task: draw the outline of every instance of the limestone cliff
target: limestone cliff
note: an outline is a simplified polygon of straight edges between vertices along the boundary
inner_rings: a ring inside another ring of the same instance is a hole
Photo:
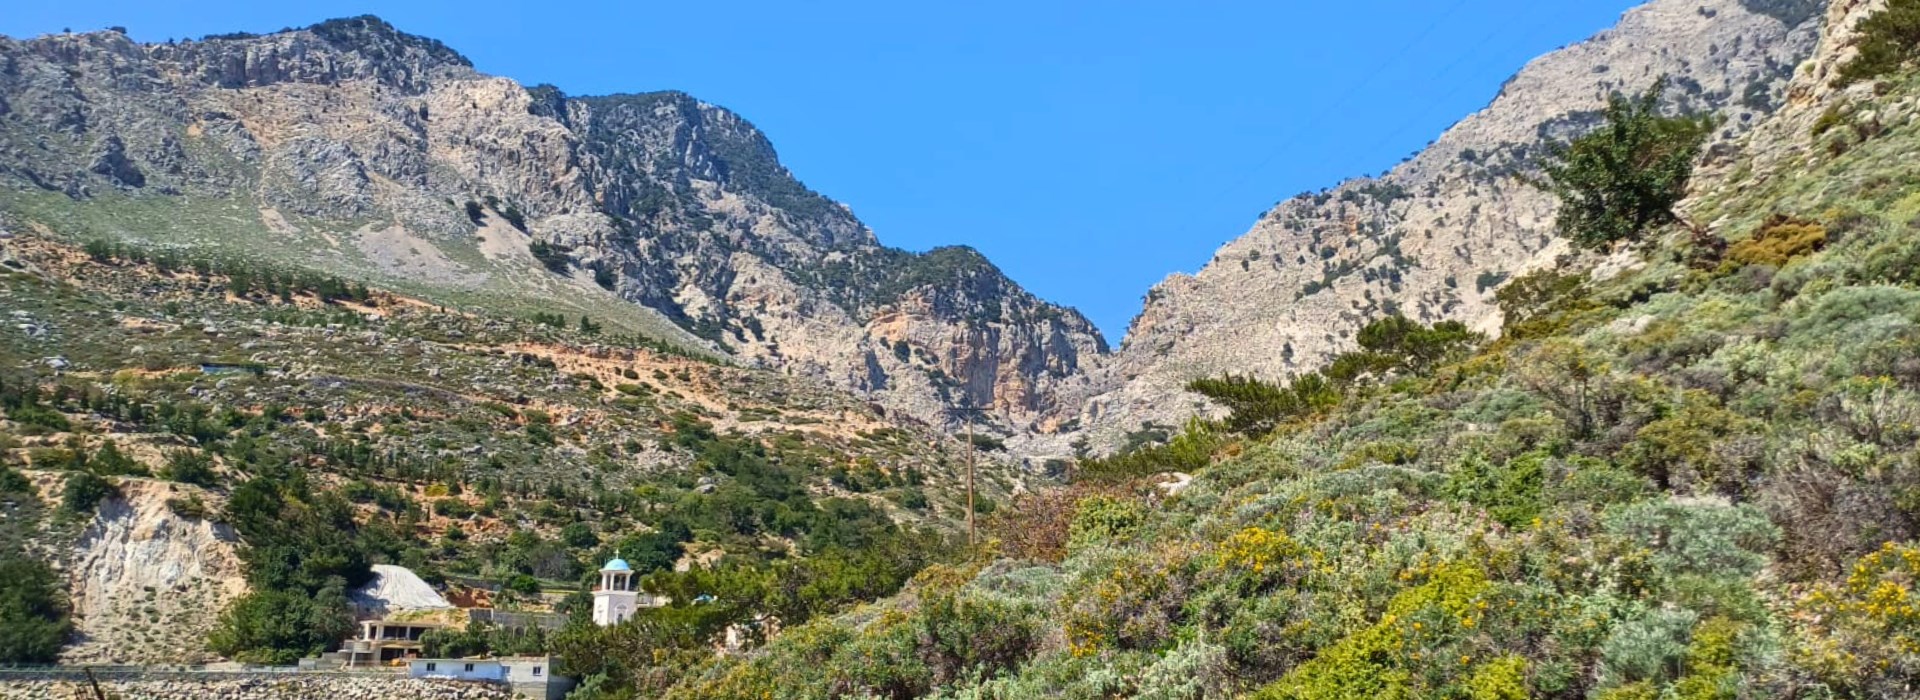
[[[1379,178],[1363,178],[1287,200],[1262,216],[1252,230],[1220,249],[1196,275],[1174,274],[1151,291],[1122,348],[1091,375],[1088,395],[1078,419],[1095,449],[1111,446],[1122,432],[1150,421],[1173,426],[1203,407],[1181,389],[1192,378],[1237,372],[1278,380],[1315,367],[1349,347],[1353,333],[1370,319],[1396,312],[1424,321],[1459,319],[1482,331],[1497,333],[1499,320],[1491,295],[1505,279],[1548,264],[1566,248],[1552,233],[1556,202],[1527,181],[1550,140],[1563,139],[1594,125],[1609,93],[1642,91],[1662,75],[1670,77],[1669,99],[1676,109],[1723,114],[1722,149],[1780,103],[1788,79],[1813,48],[1820,21],[1818,0],[1656,0],[1627,13],[1614,28],[1533,61],[1507,82],[1490,106],[1454,125],[1426,149]],[[1041,438],[1035,450],[1062,448]]]
[[[1085,360],[1106,350],[1086,318],[1033,297],[972,251],[948,248],[921,255],[884,247],[848,209],[805,187],[785,169],[765,135],[739,115],[676,92],[579,98],[478,73],[465,58],[439,42],[406,34],[376,18],[361,16],[268,35],[226,35],[169,44],[140,44],[115,31],[0,41],[0,215],[75,238],[129,238],[264,259],[373,281],[455,306],[582,315],[686,347],[823,379],[917,420],[946,424],[954,407],[986,407],[1012,428],[1061,410],[1054,385],[1076,379]]]

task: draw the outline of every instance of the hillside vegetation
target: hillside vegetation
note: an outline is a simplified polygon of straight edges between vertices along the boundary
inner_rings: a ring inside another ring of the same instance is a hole
[[[53,570],[71,567],[76,535],[129,480],[164,479],[188,486],[168,507],[180,518],[221,522],[240,536],[248,593],[229,608],[196,612],[219,620],[205,646],[229,658],[279,663],[335,647],[355,629],[347,593],[368,580],[372,563],[401,563],[433,582],[495,585],[497,606],[580,613],[596,566],[620,552],[655,590],[688,605],[703,595],[716,599],[692,612],[705,637],[770,611],[787,620],[890,593],[925,563],[944,556],[964,509],[958,442],[912,421],[893,422],[872,407],[819,384],[766,371],[731,367],[649,339],[608,330],[596,319],[541,312],[521,318],[462,313],[319,273],[185,252],[94,241],[80,247],[32,234],[0,239],[0,300],[9,321],[0,354],[0,567],[19,583],[0,595],[0,661],[51,661],[68,641],[67,596]],[[988,454],[982,458],[979,508],[988,509],[1017,483],[1013,473]],[[468,653],[544,651],[549,642],[476,631]],[[125,626],[159,621],[150,604]]]
[[[1195,422],[1166,444],[1083,465],[1069,491],[1023,499],[1002,513],[998,556],[931,570],[898,598],[787,631],[760,652],[697,666],[664,697],[1255,698],[1911,698],[1920,686],[1920,448],[1920,183],[1907,168],[1920,137],[1914,114],[1920,79],[1904,64],[1833,111],[1803,161],[1766,172],[1739,162],[1694,190],[1716,194],[1687,203],[1689,214],[1715,224],[1704,234],[1674,224],[1663,203],[1631,225],[1600,211],[1595,248],[1622,240],[1620,252],[1567,255],[1557,267],[1509,281],[1498,293],[1507,331],[1492,341],[1402,320],[1377,321],[1329,368],[1282,386],[1233,377],[1192,386],[1234,411],[1223,422]],[[1193,483],[1171,495],[1151,473],[1193,470]]]
[[[211,650],[235,659],[279,664],[332,646],[353,629],[349,595],[374,564],[398,562],[452,593],[509,609],[559,610],[572,622],[552,633],[473,627],[434,633],[428,655],[555,653],[576,698],[1252,698],[1275,700],[1905,698],[1920,695],[1920,0],[1836,3],[1834,26],[1770,115],[1765,108],[1718,120],[1695,110],[1729,103],[1696,81],[1621,86],[1604,108],[1538,134],[1560,146],[1501,153],[1502,177],[1559,212],[1557,232],[1575,244],[1551,266],[1524,275],[1482,268],[1476,293],[1490,293],[1500,324],[1468,324],[1410,305],[1373,304],[1312,331],[1353,328],[1284,380],[1235,364],[1241,373],[1185,379],[1179,402],[1205,400],[1222,410],[1178,427],[1142,425],[1111,455],[1058,466],[1069,482],[1056,489],[1002,463],[985,467],[981,499],[963,497],[962,450],[1006,445],[993,435],[966,445],[907,415],[943,416],[940,407],[1018,404],[1038,412],[1047,401],[946,370],[995,343],[928,342],[937,332],[1036,325],[1007,338],[1054,340],[1003,379],[1070,380],[1083,320],[1014,292],[985,259],[960,247],[918,256],[879,249],[845,212],[789,179],[758,132],[736,117],[676,93],[571,101],[550,90],[461,78],[463,88],[503,97],[542,128],[585,129],[615,195],[605,206],[678,232],[623,263],[631,224],[561,236],[575,189],[515,199],[429,197],[416,212],[466,259],[513,286],[463,285],[459,297],[429,294],[369,265],[415,240],[361,227],[357,240],[381,245],[346,264],[326,266],[327,226],[299,236],[320,256],[247,256],[254,218],[274,214],[240,206],[244,227],[222,228],[239,202],[129,193],[149,177],[104,145],[97,169],[6,192],[15,231],[0,238],[0,663],[71,654],[75,609],[59,580],[81,531],[138,488],[175,481],[177,518],[229,526],[239,541],[246,593],[203,612]],[[370,19],[268,36],[401,49],[429,60],[419,71],[382,71],[403,95],[434,90],[429,72],[465,76],[464,61]],[[598,628],[582,618],[594,566],[617,553],[674,602]],[[709,290],[736,311],[614,317],[595,310],[610,283],[626,298]],[[873,372],[847,379],[809,379],[808,361],[732,366],[655,321],[673,319],[739,359],[859,357]],[[714,232],[705,200],[819,246],[777,261],[773,244]],[[926,378],[893,411],[827,387]],[[1742,1],[1743,21],[1811,22],[1819,3]],[[659,264],[701,251],[725,255],[727,272],[661,280]],[[1746,53],[1749,35],[1708,54],[1768,57],[1746,92],[1771,110],[1774,53]],[[471,94],[389,115],[447,126],[462,102],[482,115]],[[1407,191],[1350,189],[1354,206],[1385,214]],[[680,149],[684,124],[730,129],[734,138]],[[1650,10],[1633,16],[1676,25],[1713,20],[1705,5],[1679,16]],[[223,52],[247,37],[137,50]],[[989,537],[962,549],[958,523],[982,515]],[[1345,229],[1347,242],[1397,237],[1374,225]],[[177,230],[142,222],[142,212],[172,213]],[[123,37],[44,40],[120,47]],[[637,153],[686,153],[684,161],[615,157]],[[1560,248],[1543,231],[1527,253]]]

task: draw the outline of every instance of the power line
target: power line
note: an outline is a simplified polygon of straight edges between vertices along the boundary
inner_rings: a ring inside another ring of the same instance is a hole
[[[1398,51],[1377,64],[1358,81],[1351,83],[1341,96],[1317,110],[1304,126],[1294,131],[1264,158],[1235,181],[1221,188],[1222,198],[1229,200],[1276,160],[1293,149],[1307,134],[1314,133],[1329,115],[1344,109],[1362,90],[1370,85],[1391,66],[1400,63],[1410,55],[1414,49],[1431,37],[1450,19],[1468,4],[1469,0],[1457,0],[1434,20],[1430,22],[1410,41],[1402,43]],[[1198,234],[1198,223],[1188,225],[1181,233],[1181,238],[1192,238]]]
[[[1418,46],[1431,36],[1449,19],[1467,4],[1468,0],[1458,0],[1434,21],[1430,23],[1412,40],[1401,45],[1400,50],[1363,75],[1362,79],[1349,85],[1348,89],[1328,107],[1316,111],[1303,128],[1297,129],[1284,141],[1237,181],[1225,188],[1225,193],[1231,195],[1247,184],[1269,165],[1286,153],[1306,135],[1317,129],[1327,116],[1342,109],[1376,78],[1385,73],[1387,68],[1402,61]]]
[[[1453,88],[1439,98],[1428,101],[1428,107],[1412,118],[1405,120],[1395,130],[1376,140],[1368,151],[1377,151],[1409,130],[1423,123],[1442,106],[1466,90],[1478,86],[1468,83],[1457,81]],[[1494,29],[1475,43],[1475,47],[1486,47],[1491,40],[1500,35],[1529,37],[1536,31],[1548,25],[1552,17],[1534,23],[1526,32],[1515,33],[1502,29]],[[1456,69],[1470,60],[1479,58],[1486,52],[1476,50],[1464,53],[1432,76],[1429,81],[1437,81],[1451,74]],[[1495,53],[1506,52],[1514,42],[1508,42]]]

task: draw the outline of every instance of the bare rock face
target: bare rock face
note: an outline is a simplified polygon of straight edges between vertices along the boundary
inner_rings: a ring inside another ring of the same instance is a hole
[[[1860,38],[1858,26],[1862,20],[1886,7],[1886,0],[1829,0],[1825,5],[1824,29],[1813,54],[1800,68],[1787,88],[1782,106],[1773,116],[1756,127],[1743,144],[1745,159],[1730,159],[1709,165],[1712,174],[1723,175],[1739,164],[1751,165],[1755,177],[1763,177],[1785,168],[1797,167],[1827,156],[1821,147],[1824,135],[1815,127],[1820,118],[1831,110],[1837,113],[1847,112],[1849,103],[1871,102],[1872,80],[1844,86],[1838,81],[1839,71],[1857,55],[1856,45]],[[1738,182],[1717,177],[1716,184],[1737,186]]]
[[[328,270],[365,261],[353,274],[392,284],[423,285],[459,301],[478,291],[535,305],[548,301],[559,310],[602,318],[613,304],[643,306],[669,342],[727,353],[741,362],[821,378],[905,416],[940,425],[954,421],[953,407],[984,408],[1010,433],[1057,412],[1087,362],[1107,350],[1086,318],[1033,297],[970,249],[943,249],[920,255],[885,247],[846,207],[806,188],[782,165],[766,136],[739,115],[677,92],[580,98],[477,73],[466,59],[438,41],[404,34],[376,18],[362,16],[269,35],[227,35],[164,45],[140,45],[116,31],[0,41],[0,212],[46,191],[80,201],[230,202],[260,215],[224,235],[248,254]],[[113,234],[141,237],[145,223]]]
[[[1076,312],[1049,304],[1025,292],[971,248],[941,248],[921,255],[884,247],[847,208],[805,188],[781,165],[765,135],[736,115],[677,92],[571,99],[547,89],[547,109],[582,134],[596,182],[607,183],[605,207],[624,227],[611,239],[575,241],[586,265],[611,266],[620,271],[620,294],[669,313],[745,361],[825,379],[905,415],[930,422],[947,423],[952,408],[983,408],[1017,431],[1054,409],[1055,384],[1076,379],[1081,362],[1106,350],[1093,325]]]
[[[79,641],[66,650],[62,660],[78,663],[190,663],[216,659],[206,647],[206,636],[227,604],[246,590],[236,535],[227,526],[178,515],[167,504],[168,499],[210,496],[193,487],[144,479],[123,479],[119,497],[103,500],[93,521],[81,533],[71,560],[71,592]]]
[[[1661,76],[1669,76],[1668,99],[1680,109],[1715,112],[1726,118],[1720,139],[1730,142],[1778,105],[1794,70],[1812,51],[1820,22],[1819,0],[1656,0],[1627,13],[1615,28],[1535,60],[1508,82],[1490,106],[1455,125],[1421,153],[1379,178],[1365,178],[1285,201],[1262,217],[1250,232],[1223,247],[1197,275],[1176,274],[1154,288],[1119,352],[1091,374],[1087,397],[1057,403],[1086,406],[1077,418],[1095,450],[1111,446],[1123,432],[1149,421],[1171,426],[1206,408],[1181,389],[1191,379],[1234,372],[1278,380],[1318,367],[1335,354],[1350,349],[1354,333],[1369,320],[1397,312],[1421,321],[1460,320],[1483,332],[1498,333],[1500,320],[1491,296],[1502,281],[1550,263],[1567,246],[1552,233],[1556,201],[1522,179],[1536,171],[1547,141],[1568,138],[1596,124],[1609,93],[1644,91]]]

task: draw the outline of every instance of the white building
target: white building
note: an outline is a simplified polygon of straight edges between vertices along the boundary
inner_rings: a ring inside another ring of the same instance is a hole
[[[473,681],[488,681],[497,682],[504,679],[504,666],[500,660],[494,659],[414,659],[409,662],[409,676],[416,678]]]
[[[634,573],[627,562],[617,556],[604,565],[600,571],[601,579],[599,586],[593,592],[593,621],[600,626],[616,625],[632,617],[638,609],[660,607],[667,603],[667,598],[640,593],[635,586]]]
[[[551,657],[506,657],[493,659],[414,659],[409,664],[409,675],[413,678],[497,683],[507,685],[516,697],[538,700],[561,700],[574,685],[573,679],[554,676]]]

